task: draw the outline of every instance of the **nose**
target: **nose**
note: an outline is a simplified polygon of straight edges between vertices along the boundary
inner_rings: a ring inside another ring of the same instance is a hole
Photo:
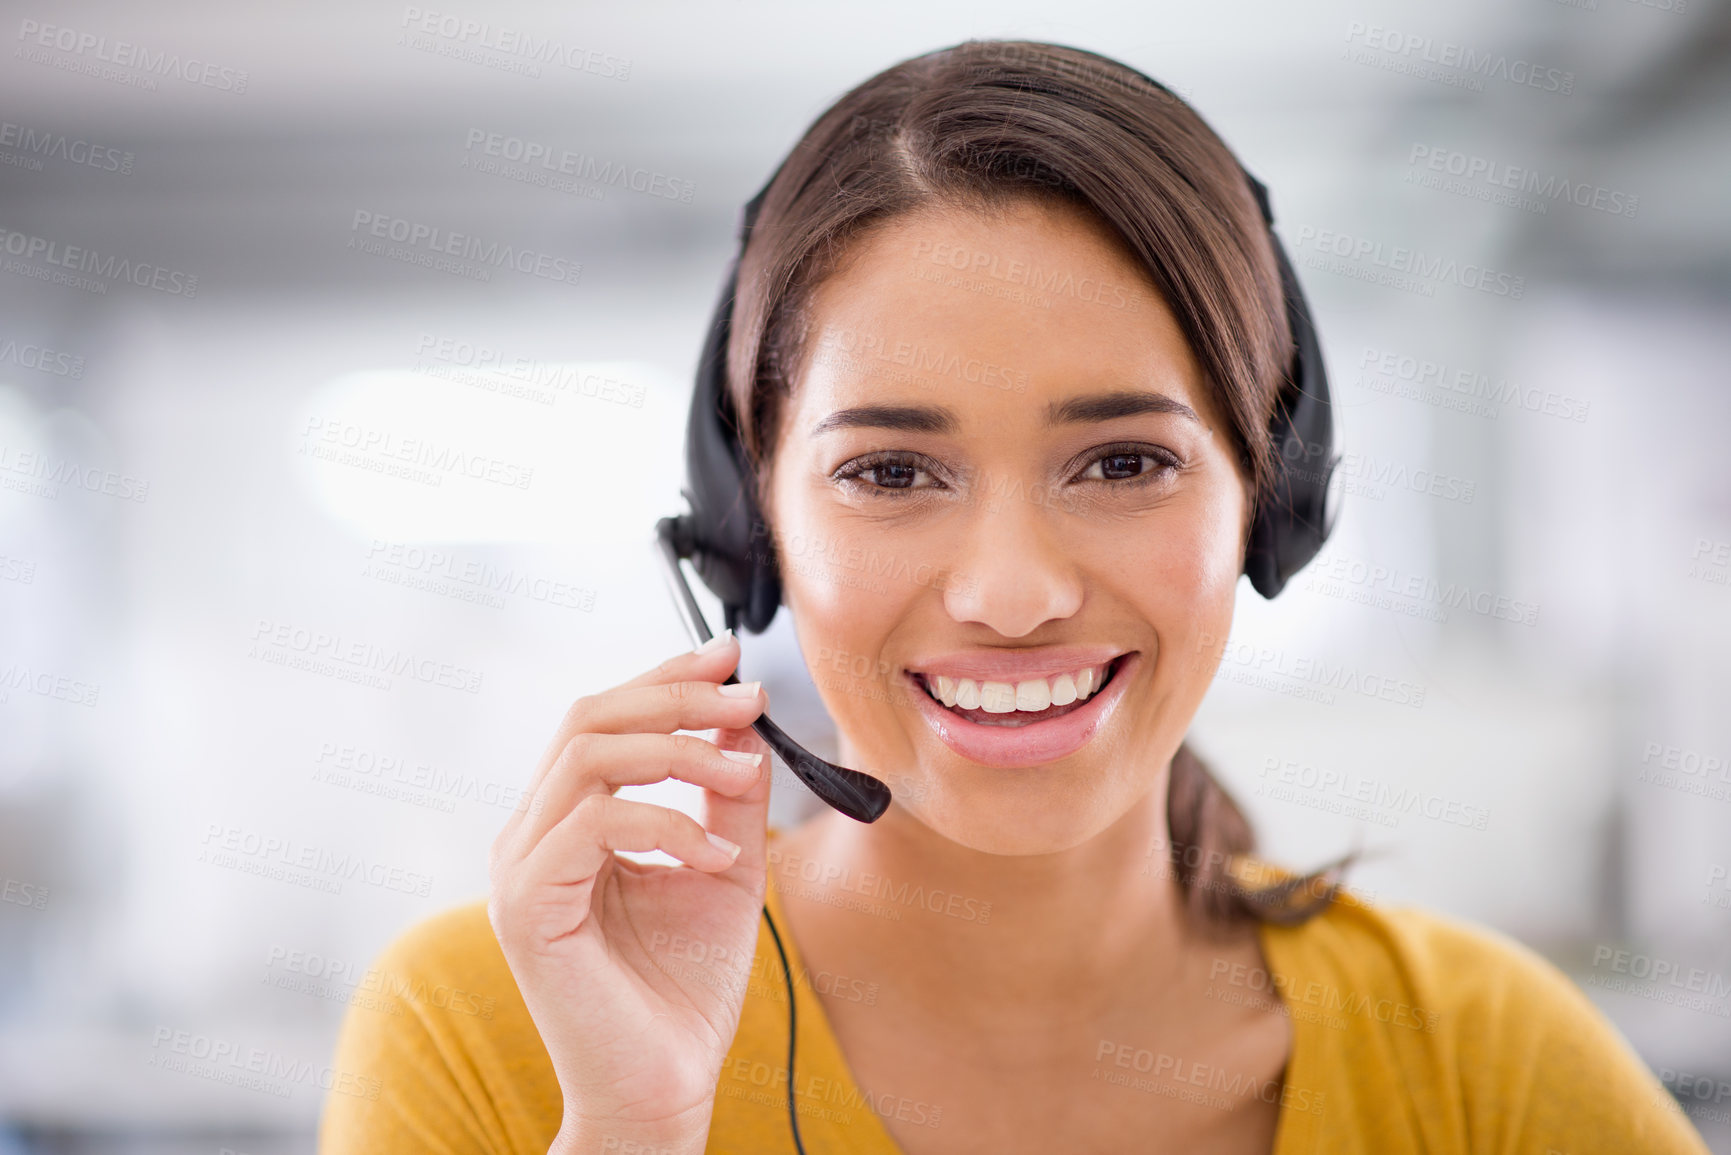
[[[944,606],[954,621],[982,623],[1009,639],[1026,636],[1048,621],[1062,620],[1075,614],[1083,602],[1083,578],[1056,534],[1051,511],[1015,486],[1012,491],[979,496],[960,535],[954,578],[945,584]]]

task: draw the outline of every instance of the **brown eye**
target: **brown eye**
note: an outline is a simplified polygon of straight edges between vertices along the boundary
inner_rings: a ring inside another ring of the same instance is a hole
[[[872,466],[864,472],[874,475],[873,482],[883,488],[905,489],[911,487],[920,470],[906,463],[890,462]]]
[[[946,488],[938,481],[930,462],[924,458],[905,456],[888,457],[880,456],[856,459],[837,469],[831,477],[842,486],[867,495],[899,497],[913,492]]]
[[[1140,475],[1143,471],[1144,456],[1136,454],[1115,454],[1101,459],[1102,473],[1108,480],[1124,479]]]
[[[1084,470],[1078,479],[1108,483],[1121,483],[1133,486],[1154,482],[1172,476],[1181,464],[1170,452],[1154,446],[1125,445],[1105,447],[1095,451],[1100,453]]]

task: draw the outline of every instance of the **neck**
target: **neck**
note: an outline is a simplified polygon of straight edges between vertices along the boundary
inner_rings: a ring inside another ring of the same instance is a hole
[[[810,946],[832,959],[845,959],[866,981],[891,981],[937,1016],[978,1029],[1006,1026],[1007,1007],[1021,1020],[1050,1024],[1098,1020],[1128,991],[1146,991],[1177,975],[1191,945],[1181,894],[1165,853],[1167,826],[1164,780],[1118,822],[1078,847],[1046,855],[1010,856],[978,852],[945,838],[896,805],[869,827],[827,809],[788,837],[775,880],[783,895],[819,896],[820,902],[794,902]]]

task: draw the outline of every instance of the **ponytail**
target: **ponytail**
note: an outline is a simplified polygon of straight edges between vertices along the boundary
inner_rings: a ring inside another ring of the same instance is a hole
[[[1171,866],[1181,890],[1187,912],[1205,926],[1224,927],[1251,921],[1290,925],[1302,923],[1325,909],[1340,889],[1339,876],[1353,858],[1350,854],[1310,875],[1290,876],[1262,871],[1251,857],[1255,844],[1254,832],[1241,809],[1186,742],[1175,753],[1170,769],[1167,810]],[[1270,885],[1257,885],[1265,875],[1276,878]]]

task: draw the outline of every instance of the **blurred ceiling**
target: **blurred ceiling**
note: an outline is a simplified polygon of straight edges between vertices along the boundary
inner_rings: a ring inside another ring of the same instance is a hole
[[[13,52],[0,78],[3,119],[133,151],[134,171],[125,177],[54,164],[36,173],[0,166],[5,227],[117,248],[169,252],[220,291],[382,283],[403,271],[331,259],[358,208],[466,225],[507,220],[514,239],[642,265],[655,252],[724,251],[736,210],[808,121],[850,84],[900,58],[975,35],[1061,39],[1125,58],[1185,92],[1275,190],[1286,221],[1352,215],[1366,227],[1407,228],[1387,207],[1414,145],[1423,141],[1638,194],[1637,218],[1609,221],[1596,212],[1502,213],[1499,241],[1524,269],[1566,277],[1724,279],[1731,262],[1731,5],[1670,0],[1523,0],[1465,3],[1155,5],[1104,3],[1051,6],[904,2],[855,6],[725,3],[361,5],[321,3],[7,5]],[[470,131],[498,132],[668,173],[696,186],[688,212],[636,195],[584,202],[464,170]],[[1543,63],[1576,75],[1569,98],[1495,81],[1475,93],[1345,59],[1354,31],[1375,27]],[[164,78],[152,92],[21,58],[19,47],[40,24],[174,53],[249,74],[244,94]],[[563,40],[631,63],[626,82],[551,67],[535,78],[415,49],[415,26],[450,19]],[[1407,213],[1452,213],[1438,193]]]

